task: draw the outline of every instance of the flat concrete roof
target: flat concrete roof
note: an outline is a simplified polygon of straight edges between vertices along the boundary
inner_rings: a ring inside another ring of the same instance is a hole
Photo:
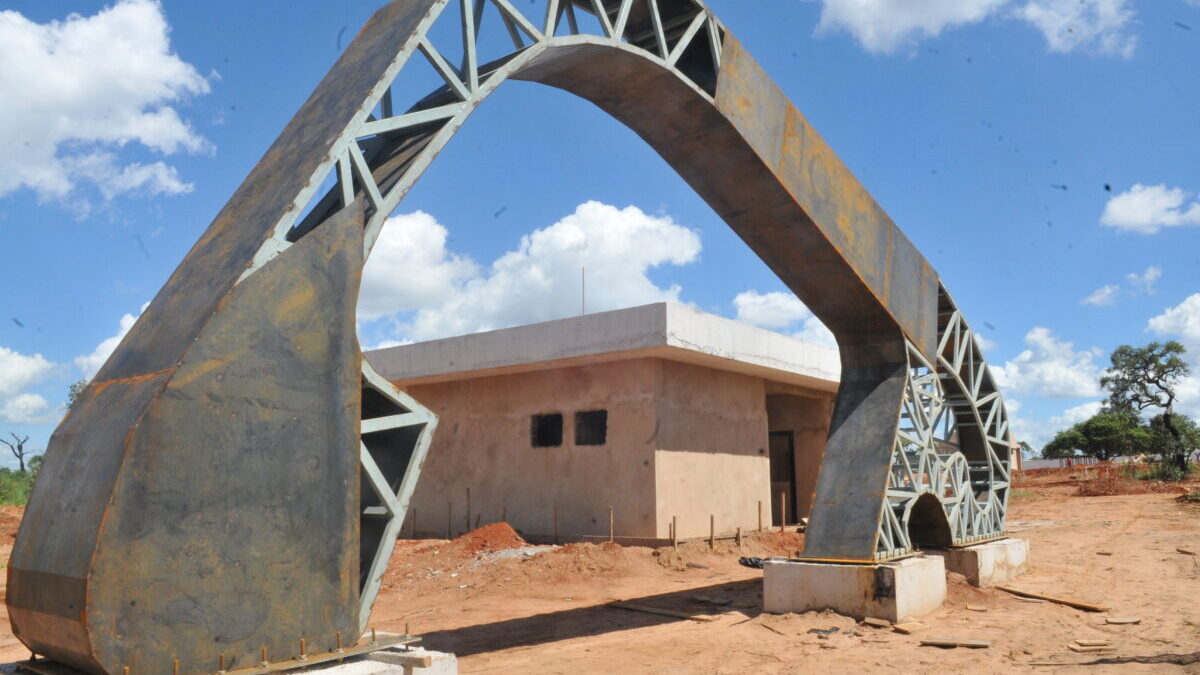
[[[770,381],[830,392],[837,391],[841,364],[837,350],[673,303],[655,304],[381,349],[364,354],[379,373],[401,387],[647,357],[653,357],[746,374]]]

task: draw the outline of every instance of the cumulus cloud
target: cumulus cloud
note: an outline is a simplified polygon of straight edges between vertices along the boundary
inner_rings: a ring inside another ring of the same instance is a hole
[[[359,308],[364,319],[390,317],[396,332],[390,340],[423,340],[573,316],[581,312],[581,270],[586,269],[586,308],[590,313],[660,301],[680,301],[680,286],[659,287],[647,276],[651,269],[667,265],[685,265],[697,261],[702,248],[699,234],[665,216],[652,216],[631,205],[623,209],[590,200],[556,223],[523,236],[517,248],[502,255],[486,269],[445,249],[446,229],[426,214],[411,214],[394,218],[384,228],[377,249],[391,253],[377,260],[373,254],[367,265],[371,283],[366,305]],[[400,287],[409,280],[426,278],[437,281],[418,293]],[[403,252],[403,242],[432,244],[430,254]],[[412,266],[405,273],[388,269],[400,261]],[[401,243],[385,241],[396,237]]]
[[[1081,305],[1104,306],[1114,304],[1119,293],[1119,287],[1115,285],[1106,285],[1097,289],[1081,301]]]
[[[867,51],[878,53],[890,53],[921,38],[937,36],[946,28],[979,22],[1006,4],[1009,0],[824,0],[818,31],[845,30],[855,37]]]
[[[836,340],[827,327],[793,294],[784,292],[759,293],[755,289],[737,294],[733,301],[737,320],[772,330],[789,332],[797,338],[836,348]]]
[[[117,333],[101,341],[91,353],[78,356],[74,359],[74,364],[82,371],[84,378],[90,380],[105,363],[137,320],[137,316],[127,313],[120,318]],[[143,312],[149,303],[145,303],[139,311],[138,316]]]
[[[1135,292],[1153,295],[1157,292],[1153,285],[1162,277],[1162,268],[1155,266],[1150,266],[1142,274],[1130,273],[1126,275],[1126,279]]]
[[[1024,2],[1009,0],[823,0],[823,6],[818,31],[844,30],[854,36],[866,50],[876,53],[893,53],[922,39],[936,36],[948,29],[980,22],[992,16],[1022,20],[1040,31],[1052,51],[1065,52],[1081,50],[1129,57],[1136,46],[1136,38],[1127,32],[1134,15],[1130,0],[1028,0]]]
[[[1098,379],[1102,370],[1093,360],[1101,354],[1098,350],[1076,351],[1072,343],[1057,339],[1049,328],[1035,327],[1025,335],[1025,343],[1029,347],[1003,366],[993,368],[993,373],[1001,387],[1016,394],[1031,394],[1056,398],[1082,398],[1100,395]]]
[[[40,383],[53,373],[56,365],[39,354],[26,355],[5,347],[0,347],[0,422],[9,423],[35,423],[47,412],[49,405],[42,396],[25,390]]]
[[[1200,201],[1192,200],[1193,195],[1181,188],[1169,188],[1164,184],[1147,186],[1139,183],[1123,193],[1114,196],[1107,201],[1100,223],[1120,231],[1144,234],[1153,234],[1165,227],[1200,225]]]
[[[1050,49],[1057,52],[1071,52],[1081,48],[1104,54],[1118,55],[1127,58],[1133,55],[1138,40],[1127,31],[1135,15],[1129,0],[1032,0],[1016,10],[1016,14],[1042,32]]]
[[[165,14],[157,0],[121,0],[87,18],[74,13],[61,21],[37,24],[15,11],[0,11],[0,91],[10,92],[0,110],[0,197],[22,188],[31,189],[41,200],[55,200],[86,210],[87,199],[79,194],[80,185],[92,185],[105,200],[136,191],[152,194],[177,194],[191,191],[191,186],[179,178],[175,168],[161,161],[142,163],[121,155],[134,142],[159,155],[209,151],[212,146],[182,119],[172,104],[209,91],[208,81],[171,51]]]
[[[447,251],[448,230],[428,214],[419,211],[392,217],[387,221],[364,269],[357,316],[367,321],[417,308],[436,306],[448,300],[461,289],[462,284],[480,273],[474,261]]]

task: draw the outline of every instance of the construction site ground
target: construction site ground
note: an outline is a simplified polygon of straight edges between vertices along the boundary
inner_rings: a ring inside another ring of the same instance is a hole
[[[920,625],[911,635],[863,625],[829,611],[773,616],[760,612],[761,571],[738,565],[740,556],[790,556],[802,547],[802,535],[776,532],[749,535],[740,548],[731,542],[688,541],[675,550],[596,544],[530,547],[505,523],[486,526],[452,541],[399,541],[370,623],[378,631],[420,633],[427,648],[457,653],[462,673],[676,673],[1011,672],[1200,672],[1200,556],[1200,504],[1181,499],[1179,485],[1155,485],[1072,469],[1036,472],[1017,481],[1008,521],[1010,533],[1031,541],[1032,570],[1010,584],[1021,589],[1108,607],[1109,612],[1091,613],[1049,602],[1030,602],[1000,590],[972,588],[958,575],[950,574],[947,600],[940,610],[916,620]],[[20,516],[19,507],[0,507],[6,561]],[[0,633],[0,661],[19,660],[28,656],[5,625]],[[988,641],[984,649],[922,647],[920,641],[931,638]],[[613,600],[710,619],[700,621],[612,607]],[[1108,640],[1111,651],[1078,654],[1067,646],[1077,640]],[[1108,617],[1137,617],[1140,623],[1110,626]]]

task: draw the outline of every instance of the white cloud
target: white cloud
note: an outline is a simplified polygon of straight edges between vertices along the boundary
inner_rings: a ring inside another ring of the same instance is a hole
[[[1142,274],[1132,273],[1127,274],[1126,278],[1129,284],[1133,287],[1135,291],[1149,295],[1153,295],[1157,292],[1153,285],[1161,278],[1162,272],[1161,268],[1156,266],[1150,266]]]
[[[137,316],[126,313],[120,318],[118,333],[101,341],[91,353],[78,356],[74,359],[74,364],[82,371],[84,378],[90,380],[105,363],[137,320]],[[149,303],[142,305],[138,315],[147,307]]]
[[[1181,188],[1169,188],[1164,184],[1149,186],[1138,183],[1126,192],[1114,196],[1107,201],[1100,223],[1120,231],[1147,234],[1154,234],[1164,227],[1200,225],[1200,202],[1194,201],[1184,205],[1193,195]]]
[[[751,290],[737,294],[733,301],[737,319],[746,323],[773,330],[789,329],[794,337],[819,344],[836,348],[837,344],[832,332],[793,294],[784,292],[775,292],[761,293]]]
[[[1119,287],[1115,285],[1106,285],[1097,289],[1081,301],[1081,304],[1096,306],[1105,306],[1113,304],[1116,300],[1119,291]]]
[[[1029,348],[1001,367],[994,367],[992,371],[999,385],[1007,391],[1019,394],[1030,394],[1058,398],[1080,398],[1100,395],[1098,381],[1102,369],[1093,360],[1101,354],[1098,350],[1086,351],[1075,351],[1073,343],[1057,340],[1049,329],[1042,327],[1035,327],[1026,334],[1025,341]]]
[[[1084,403],[1068,408],[1060,414],[1050,418],[1050,424],[1055,432],[1066,429],[1076,424],[1084,421],[1090,418],[1099,412],[1103,404],[1103,400],[1097,400]]]
[[[997,343],[994,341],[975,331],[974,337],[979,348],[985,353],[993,350],[997,347]]]
[[[818,31],[842,29],[852,34],[867,51],[878,53],[891,53],[922,38],[937,36],[946,28],[979,22],[1006,4],[1009,0],[824,0]]]
[[[1148,325],[1150,331],[1163,335],[1178,336],[1188,349],[1200,357],[1200,293],[1194,293],[1178,305],[1167,309],[1161,314],[1150,319]]]
[[[133,191],[170,195],[190,191],[191,186],[179,179],[175,169],[161,161],[143,163],[121,158],[117,153],[136,142],[158,155],[207,151],[212,147],[169,105],[209,91],[208,81],[171,51],[167,21],[157,0],[121,0],[89,17],[72,14],[64,20],[38,24],[11,10],[0,12],[0,91],[8,92],[0,109],[0,197],[23,187],[33,190],[41,200],[58,200],[86,210],[88,201],[78,193],[81,185],[92,184],[106,200]]]
[[[697,261],[702,247],[699,234],[664,216],[651,216],[632,206],[622,209],[590,200],[556,223],[523,236],[518,248],[501,256],[486,270],[480,270],[470,261],[444,250],[445,229],[423,213],[393,219],[400,227],[384,227],[380,239],[397,238],[403,241],[433,243],[435,250],[429,255],[403,253],[401,245],[380,241],[391,260],[406,260],[414,266],[403,278],[384,269],[375,271],[364,317],[390,316],[399,333],[389,339],[423,340],[579,315],[581,300],[581,270],[586,268],[586,306],[589,313],[660,301],[679,301],[680,286],[659,287],[647,275],[652,268],[667,265],[685,265]],[[384,296],[404,279],[437,279],[430,287],[391,302]],[[415,309],[415,316],[400,316]]]
[[[389,218],[365,266],[358,306],[358,316],[367,321],[417,308],[433,307],[448,300],[458,292],[464,282],[479,274],[477,266],[472,260],[450,253],[446,247],[448,231],[429,214],[419,211]]]
[[[1016,10],[1016,15],[1030,23],[1043,33],[1051,50],[1058,52],[1071,52],[1081,48],[1099,53],[1130,57],[1136,48],[1137,39],[1126,31],[1136,15],[1129,0],[1031,0]]]
[[[34,423],[46,412],[49,406],[43,397],[25,390],[45,380],[55,370],[56,365],[39,354],[25,355],[11,349],[0,347],[0,422],[11,423]]]
[[[818,31],[845,30],[855,37],[866,50],[875,53],[893,53],[922,39],[939,36],[946,29],[978,23],[992,16],[1012,17],[1030,24],[1042,33],[1051,51],[1066,52],[1085,50],[1096,53],[1130,56],[1136,47],[1136,38],[1127,32],[1134,15],[1130,0],[1028,0],[1019,3],[1012,0],[823,0],[823,6]],[[1005,7],[1012,7],[1012,12],[1000,13]]]

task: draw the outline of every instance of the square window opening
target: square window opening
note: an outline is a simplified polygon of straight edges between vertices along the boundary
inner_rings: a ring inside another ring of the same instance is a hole
[[[540,414],[531,416],[531,447],[558,447],[562,445],[563,435],[563,417],[561,413],[554,413],[550,414]]]
[[[575,444],[579,446],[589,446],[605,445],[607,440],[607,410],[594,410],[575,413]]]

